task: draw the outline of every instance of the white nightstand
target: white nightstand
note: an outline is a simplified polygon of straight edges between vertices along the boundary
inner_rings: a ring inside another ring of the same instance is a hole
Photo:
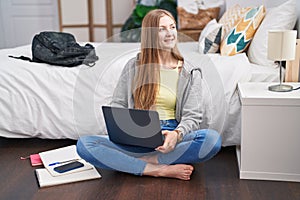
[[[256,179],[271,180],[294,181],[300,182],[300,90],[289,92],[273,92],[268,90],[268,86],[273,83],[240,83],[238,87],[242,107],[241,140],[241,146],[237,148],[237,152],[241,179]],[[300,86],[300,83],[288,83],[296,87]]]

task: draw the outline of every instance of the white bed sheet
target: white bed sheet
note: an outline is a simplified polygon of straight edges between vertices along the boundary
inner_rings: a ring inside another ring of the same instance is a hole
[[[0,120],[0,136],[24,138],[30,137],[49,138],[67,138],[76,139],[80,136],[94,134],[106,134],[100,106],[109,104],[112,94],[122,70],[127,61],[136,55],[139,50],[139,43],[94,43],[99,59],[94,67],[83,66],[72,68],[68,68],[38,63],[32,63],[25,61],[8,58],[8,55],[23,55],[31,57],[30,46],[25,46],[12,49],[0,50],[0,112],[2,116]],[[230,57],[223,57],[217,54],[206,55],[200,55],[197,50],[197,43],[180,43],[179,47],[186,60],[201,67],[205,85],[204,92],[206,99],[204,103],[206,112],[202,128],[214,128],[222,134],[224,146],[239,144],[240,138],[239,111],[240,107],[236,89],[236,83],[250,81],[251,75],[251,68],[245,53]]]
[[[251,63],[250,62],[251,68],[251,77],[250,82],[278,82],[279,80],[279,68],[267,66],[263,66]],[[284,69],[282,70],[283,74],[284,74]]]
[[[222,145],[225,146],[240,144],[240,102],[236,88],[238,82],[249,82],[251,78],[251,67],[246,54],[238,54],[234,56],[222,56],[219,54],[208,54],[199,56],[197,48],[194,44],[184,43],[180,46],[183,51],[184,57],[191,61],[196,65],[200,62],[209,91],[205,92],[211,94],[210,98],[205,100],[206,111],[205,115],[207,119],[205,119],[203,128],[210,127],[220,132],[222,136]]]
[[[52,66],[44,64],[33,63],[25,61],[8,58],[8,55],[23,55],[31,57],[31,53],[30,46],[23,46],[18,48],[1,50],[0,59],[0,111],[1,115],[0,122],[0,135],[6,137],[22,137],[63,138],[72,138],[74,124],[72,108],[72,98],[74,90],[74,83],[80,69],[76,67],[72,69]]]

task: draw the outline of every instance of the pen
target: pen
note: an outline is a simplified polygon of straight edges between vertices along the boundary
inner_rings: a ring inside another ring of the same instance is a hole
[[[73,160],[62,161],[51,163],[47,166],[54,166],[54,165],[66,163],[79,160],[80,159],[71,159]]]

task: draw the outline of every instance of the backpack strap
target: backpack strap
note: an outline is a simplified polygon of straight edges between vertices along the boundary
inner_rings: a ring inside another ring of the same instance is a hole
[[[31,62],[33,62],[31,58],[23,56],[18,56],[20,57],[9,55],[8,57],[14,58],[17,59],[25,60]]]

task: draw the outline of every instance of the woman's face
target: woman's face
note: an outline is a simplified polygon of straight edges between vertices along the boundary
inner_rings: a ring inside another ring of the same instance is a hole
[[[160,48],[165,49],[171,49],[175,47],[177,40],[177,32],[176,25],[172,18],[168,17],[170,16],[164,15],[166,16],[161,17],[159,23],[159,31],[158,35],[159,43]]]

